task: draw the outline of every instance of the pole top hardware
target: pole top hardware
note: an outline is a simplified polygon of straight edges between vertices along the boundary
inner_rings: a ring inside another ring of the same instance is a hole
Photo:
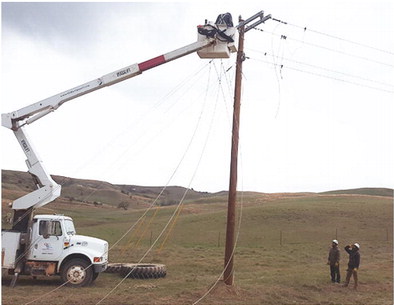
[[[237,28],[239,28],[243,26],[246,26],[245,31],[246,32],[261,24],[262,23],[263,23],[267,20],[272,18],[271,14],[264,16],[264,11],[261,11],[257,13],[249,18],[245,20],[240,22],[236,27]],[[253,21],[258,18],[261,18],[249,26],[247,24]]]

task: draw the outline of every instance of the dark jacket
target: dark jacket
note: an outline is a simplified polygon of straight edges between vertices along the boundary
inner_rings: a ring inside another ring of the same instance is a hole
[[[331,266],[333,266],[337,263],[339,263],[340,259],[340,252],[338,247],[332,247],[329,252],[328,258],[328,262],[329,262]]]
[[[360,262],[360,255],[359,250],[355,247],[351,248],[351,246],[347,246],[346,245],[345,250],[349,255],[349,260],[348,265],[349,269],[359,268]]]

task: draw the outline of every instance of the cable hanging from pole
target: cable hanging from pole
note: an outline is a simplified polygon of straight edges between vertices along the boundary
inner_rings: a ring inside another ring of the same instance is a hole
[[[200,166],[201,162],[207,146],[210,132],[211,128],[210,128],[204,144],[198,161],[194,171],[187,187],[181,199],[167,223],[164,227],[161,232],[155,240],[150,247],[141,258],[137,264],[141,263],[150,252],[153,249],[172,223],[174,223],[174,219],[176,218],[179,211],[182,207],[187,194],[196,175]],[[118,284],[96,303],[96,305],[100,304],[110,296],[125,280],[133,272],[133,268],[126,276],[124,276],[122,280],[118,282]],[[205,108],[205,100],[204,102],[204,106],[201,112],[200,117],[197,123],[196,130],[200,124],[201,118]],[[195,131],[185,153],[189,150],[192,141],[193,141],[195,135]],[[210,127],[212,127],[214,121],[214,114],[211,120]],[[181,161],[182,162],[185,156],[184,154]],[[216,106],[215,109],[216,111]],[[215,115],[215,110],[214,113]]]

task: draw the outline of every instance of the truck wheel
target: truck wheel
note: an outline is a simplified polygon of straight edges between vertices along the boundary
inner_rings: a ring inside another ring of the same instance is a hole
[[[123,264],[122,268],[120,272],[121,276],[136,279],[143,279],[162,278],[166,276],[166,266],[161,264]]]
[[[93,280],[93,273],[94,273],[92,268],[88,262],[82,259],[73,259],[65,263],[61,270],[61,277],[63,282],[68,284],[66,286],[75,287],[81,287],[86,286],[91,284]]]

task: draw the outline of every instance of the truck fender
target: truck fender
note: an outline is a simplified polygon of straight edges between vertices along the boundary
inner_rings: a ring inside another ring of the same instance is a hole
[[[59,260],[58,268],[57,269],[57,273],[60,273],[62,266],[64,266],[64,264],[73,259],[82,259],[89,263],[89,265],[93,263],[92,262],[88,256],[80,253],[73,253],[65,257],[61,260]]]

